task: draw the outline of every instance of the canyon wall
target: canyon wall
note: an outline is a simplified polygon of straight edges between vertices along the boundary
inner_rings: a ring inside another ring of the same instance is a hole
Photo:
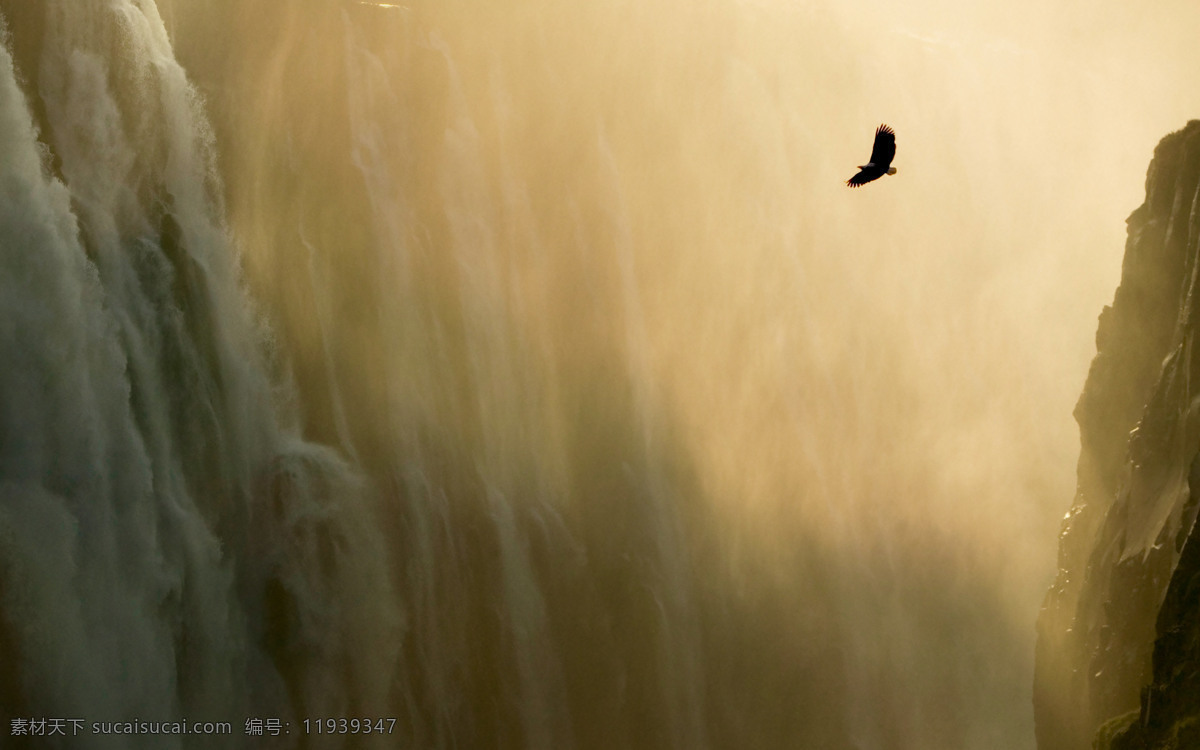
[[[1200,353],[1196,348],[1200,242],[1200,120],[1161,141],[1146,176],[1146,201],[1130,215],[1122,277],[1113,302],[1100,313],[1096,355],[1075,412],[1081,435],[1077,492],[1060,537],[1059,572],[1040,615],[1035,684],[1035,712],[1039,747],[1043,750],[1071,750],[1098,746],[1130,749],[1196,747],[1200,739],[1194,721],[1200,708],[1195,692],[1200,625],[1196,620],[1200,550],[1192,532],[1200,491],[1200,399],[1191,382],[1200,372]]]

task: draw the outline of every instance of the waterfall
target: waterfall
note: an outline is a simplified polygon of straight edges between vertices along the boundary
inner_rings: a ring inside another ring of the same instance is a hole
[[[4,219],[3,501],[0,505],[0,579],[6,652],[6,719],[32,715],[100,721],[223,721],[260,714],[282,717],[381,710],[391,684],[375,667],[397,657],[398,612],[389,594],[381,538],[370,522],[371,482],[328,448],[302,441],[278,411],[284,400],[271,377],[269,340],[238,279],[236,243],[228,232],[211,133],[195,91],[175,58],[153,2],[46,3],[40,44],[19,69],[9,48],[2,53]],[[95,747],[165,747],[162,737],[87,736]]]
[[[1082,77],[1035,37],[972,26],[962,46],[863,0],[861,20],[835,3],[720,0],[471,3],[227,0],[0,0],[0,593],[0,736],[32,718],[87,721],[62,747],[408,747],[435,750],[688,750],[789,747],[877,750],[1032,747],[1030,693],[1034,611],[1053,569],[1054,524],[1072,479],[1070,407],[1090,355],[1086,332],[1110,279],[1081,274],[1124,209],[1123,182],[1098,178],[1087,196],[1062,197],[1048,175],[1072,170],[1071,151],[1120,141],[1134,120],[1115,116],[1110,79]],[[884,113],[898,133],[898,175],[850,195],[842,186]],[[98,732],[98,723],[228,722],[230,735]],[[386,732],[340,734],[337,719],[386,719]],[[853,32],[864,18],[881,30],[868,40]]]

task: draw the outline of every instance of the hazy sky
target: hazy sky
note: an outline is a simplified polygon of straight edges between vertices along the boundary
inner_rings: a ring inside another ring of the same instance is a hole
[[[371,195],[393,278],[371,269],[401,325],[383,318],[378,341],[363,333],[363,349],[394,365],[393,400],[449,436],[480,403],[483,452],[481,478],[501,485],[521,456],[546,476],[573,460],[553,439],[572,428],[572,411],[529,394],[572,392],[568,380],[595,365],[632,380],[649,444],[667,433],[682,444],[708,499],[729,519],[731,558],[743,553],[778,581],[781,597],[807,584],[797,549],[819,548],[836,562],[822,573],[846,588],[844,612],[831,613],[862,647],[851,684],[867,697],[875,682],[888,682],[898,699],[934,711],[945,685],[980,686],[962,708],[982,747],[1032,744],[1030,699],[1034,618],[1054,569],[1058,524],[1073,495],[1078,436],[1071,414],[1094,350],[1096,318],[1118,283],[1127,215],[1141,203],[1145,171],[1156,142],[1200,111],[1200,55],[1191,39],[1200,8],[1190,3],[1007,3],[738,0],[566,3],[530,0],[506,5],[408,2],[401,8],[347,7],[359,23],[310,34],[296,5],[280,21],[243,17],[233,34],[278,34],[288,42],[256,81],[231,72],[261,109],[262,151],[247,148],[239,167],[256,179],[288,131],[288,157],[318,173],[340,174],[336,143],[351,143],[385,195]],[[461,355],[485,387],[457,403],[431,323],[465,328]],[[897,131],[897,174],[852,191],[843,184],[869,156],[873,131],[884,121]],[[248,245],[250,284],[265,298],[288,283],[294,265],[285,242],[278,254]],[[354,112],[334,139],[287,128],[323,94],[342,107],[348,85]],[[235,220],[252,226],[297,208],[256,201],[237,172],[227,175]],[[335,269],[354,266],[340,246],[316,282],[338,310]],[[864,697],[859,717],[868,726],[876,705]],[[321,330],[355,330],[335,316]],[[301,68],[305,91],[288,87]],[[336,39],[356,51],[344,62]]]

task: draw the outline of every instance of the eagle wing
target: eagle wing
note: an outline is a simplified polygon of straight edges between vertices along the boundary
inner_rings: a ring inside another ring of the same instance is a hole
[[[886,172],[895,156],[896,149],[894,132],[887,124],[882,124],[877,129],[870,159],[870,163],[884,172]]]
[[[869,165],[861,168],[859,172],[849,179],[846,184],[851,187],[857,187],[879,178],[884,175],[884,171]]]

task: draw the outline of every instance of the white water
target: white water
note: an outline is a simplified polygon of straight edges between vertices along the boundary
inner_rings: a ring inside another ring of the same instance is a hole
[[[1030,34],[991,19],[957,23],[924,7],[911,13],[770,3],[415,4],[2,0],[9,35],[0,55],[0,659],[0,736],[14,717],[231,721],[234,739],[83,736],[65,747],[263,747],[241,732],[249,716],[291,722],[284,746],[299,746],[303,717],[396,717],[391,737],[309,739],[315,746],[454,748],[1031,748],[1029,701],[1034,615],[1053,568],[1054,523],[1069,498],[1074,447],[1069,411],[1086,367],[1094,315],[1115,282],[1124,212],[1132,208],[1154,137],[1181,124],[1186,100],[1133,110],[1122,104],[1176,71],[1151,57],[1082,62],[1051,15]],[[899,174],[852,193],[842,187],[882,119],[897,128]],[[1123,143],[1078,192],[1063,191],[1060,175],[1113,142]],[[849,30],[865,19],[886,32],[861,41]],[[1110,41],[1135,33],[1124,26],[1085,32]]]
[[[8,51],[0,53],[3,172],[3,422],[0,568],[6,654],[6,718],[81,718],[87,721],[223,721],[256,714],[291,718],[290,690],[327,714],[346,714],[352,682],[357,707],[382,706],[389,683],[375,668],[397,653],[395,611],[382,570],[381,539],[363,514],[370,494],[365,480],[328,449],[303,442],[279,426],[262,337],[236,279],[236,256],[226,230],[209,133],[193,89],[175,60],[153,3],[48,3],[37,81],[49,130],[37,132]],[[88,736],[78,747],[182,747],[173,739]],[[281,636],[291,674],[280,673],[270,648]],[[266,634],[274,604],[287,634]],[[53,161],[41,143],[53,143]]]

